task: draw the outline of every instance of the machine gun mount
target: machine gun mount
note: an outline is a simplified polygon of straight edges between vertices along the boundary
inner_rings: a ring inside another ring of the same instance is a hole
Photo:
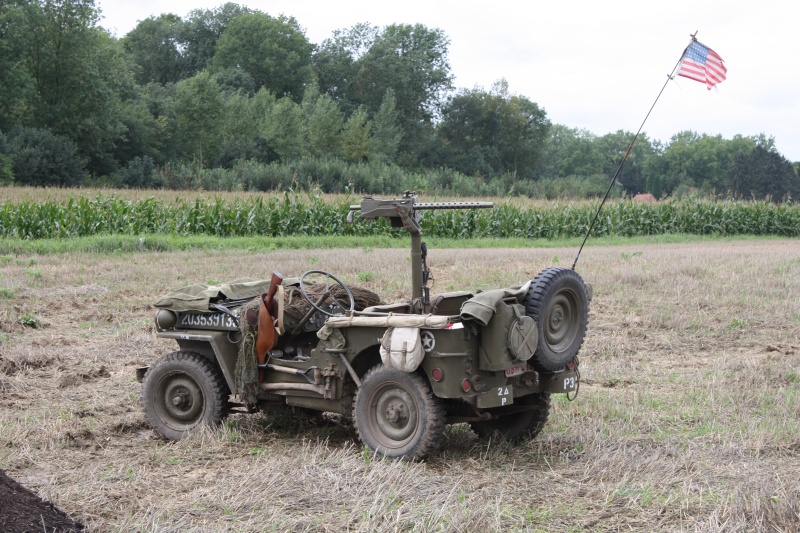
[[[412,288],[412,309],[417,313],[425,313],[430,304],[430,292],[427,283],[430,277],[430,272],[426,265],[427,247],[421,239],[423,233],[419,222],[421,218],[421,211],[428,210],[455,209],[470,209],[493,208],[493,202],[436,202],[422,203],[418,202],[418,195],[414,192],[406,191],[402,198],[384,200],[366,195],[358,205],[351,205],[347,221],[353,222],[355,212],[360,211],[359,220],[376,220],[380,218],[387,218],[393,227],[405,227],[411,236]]]

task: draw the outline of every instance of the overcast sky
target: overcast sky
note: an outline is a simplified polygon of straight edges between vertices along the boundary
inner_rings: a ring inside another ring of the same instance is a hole
[[[443,30],[450,39],[449,57],[456,88],[490,87],[498,78],[507,78],[511,92],[524,95],[545,109],[551,122],[588,130],[599,135],[618,130],[636,131],[696,30],[698,40],[716,51],[725,61],[729,78],[710,92],[703,84],[680,77],[669,83],[643,130],[652,138],[667,142],[676,132],[687,130],[723,136],[767,134],[775,139],[778,150],[791,161],[800,161],[800,43],[796,36],[797,22],[791,1],[761,0],[674,0],[658,2],[628,0],[535,2],[520,0],[469,1],[405,0],[390,3],[373,0],[243,0],[237,3],[274,15],[284,14],[295,17],[311,42],[319,44],[335,30],[366,21],[379,27],[394,23],[418,23]],[[100,24],[121,38],[146,17],[170,12],[185,18],[192,9],[220,7],[225,0],[96,0],[103,14]]]

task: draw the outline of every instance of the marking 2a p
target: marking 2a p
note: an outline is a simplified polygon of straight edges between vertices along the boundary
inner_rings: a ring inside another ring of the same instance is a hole
[[[502,386],[497,388],[497,395],[499,398],[499,405],[503,406],[513,402],[513,394],[511,386]]]

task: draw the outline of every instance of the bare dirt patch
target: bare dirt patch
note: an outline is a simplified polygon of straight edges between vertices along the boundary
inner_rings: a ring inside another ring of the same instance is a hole
[[[35,494],[7,476],[4,472],[0,470],[0,514],[0,530],[6,533],[23,533],[46,532],[60,533],[79,532],[84,530],[83,525],[70,519],[66,514],[49,503],[44,501]]]
[[[184,284],[266,276],[273,268],[292,276],[310,268],[329,270],[347,282],[371,289],[390,302],[408,292],[407,251],[375,249],[258,252],[225,251],[20,257],[0,265],[1,285],[15,288],[13,297],[0,299],[0,469],[94,531],[125,530],[469,531],[476,530],[543,531],[613,530],[798,531],[800,525],[800,246],[796,241],[743,242],[589,248],[582,253],[579,273],[594,286],[589,329],[581,358],[583,382],[577,401],[555,400],[548,425],[536,441],[519,446],[477,438],[465,425],[451,426],[443,451],[423,464],[380,461],[356,445],[353,431],[328,417],[310,417],[284,410],[267,415],[233,415],[222,427],[176,444],[159,439],[145,426],[134,369],[176,348],[153,335],[151,301]],[[435,276],[434,292],[518,284],[549,265],[570,263],[575,249],[519,250],[433,250],[428,259]],[[22,326],[19,319],[28,312],[41,320],[41,328]],[[32,261],[39,275],[28,273]]]

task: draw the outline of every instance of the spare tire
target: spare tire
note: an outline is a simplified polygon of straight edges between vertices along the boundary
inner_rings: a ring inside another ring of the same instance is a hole
[[[573,270],[561,267],[550,267],[539,273],[532,281],[524,301],[527,314],[535,320],[539,334],[537,348],[530,360],[537,369],[547,371],[560,371],[577,356],[584,339],[588,322],[588,304],[589,300],[586,287],[581,277]]]

